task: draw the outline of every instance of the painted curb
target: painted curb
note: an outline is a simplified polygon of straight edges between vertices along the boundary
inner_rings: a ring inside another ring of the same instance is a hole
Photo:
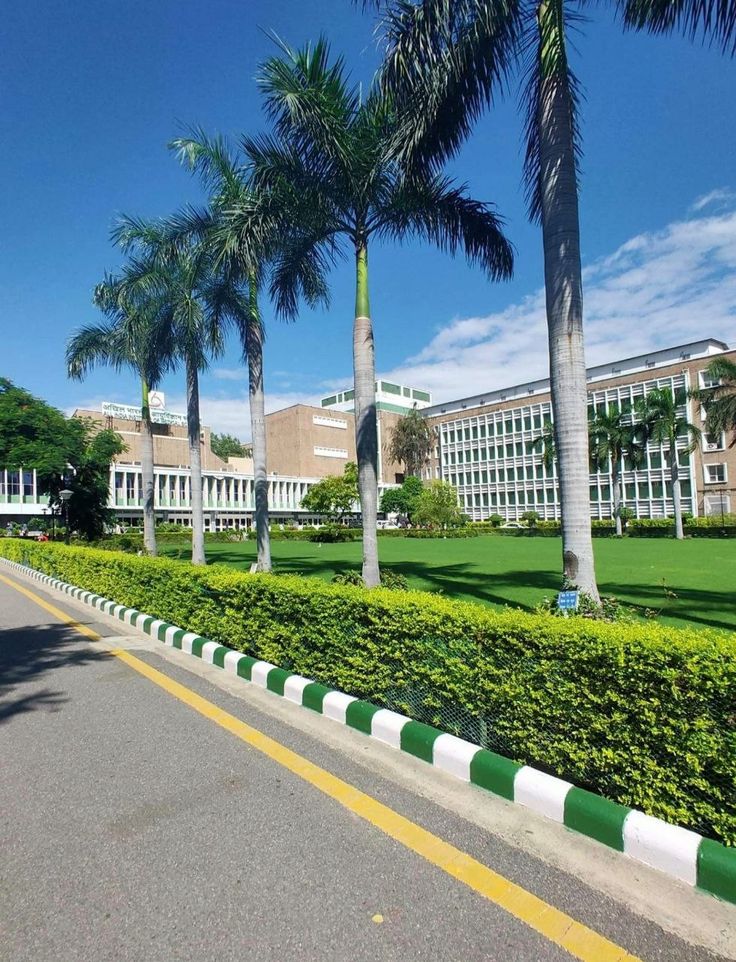
[[[6,566],[69,595],[144,632],[165,645],[176,648],[299,705],[414,756],[459,779],[515,802],[685,883],[736,905],[736,849],[614,802],[531,767],[521,765],[481,747],[400,714],[359,699],[230,648],[139,611],[54,578],[28,566],[0,557]]]

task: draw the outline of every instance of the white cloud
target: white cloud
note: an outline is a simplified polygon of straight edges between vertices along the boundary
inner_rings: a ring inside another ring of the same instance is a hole
[[[622,244],[614,253],[589,265],[584,269],[584,300],[587,364],[592,365],[710,336],[729,341],[736,331],[736,208],[727,212],[672,223],[660,231],[643,233]],[[437,402],[531,381],[548,375],[547,337],[543,289],[517,304],[485,317],[454,319],[419,352],[383,375],[400,382],[429,389]]]
[[[247,379],[247,370],[244,368],[237,368],[233,369],[229,368],[215,368],[211,373],[216,379],[232,381],[239,381]]]
[[[736,198],[736,192],[726,188],[718,188],[698,197],[693,203],[690,208],[690,212],[699,212],[707,207],[715,205],[721,207],[725,205],[730,205]]]

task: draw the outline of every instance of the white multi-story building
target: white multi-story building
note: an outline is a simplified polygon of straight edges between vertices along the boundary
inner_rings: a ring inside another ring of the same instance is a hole
[[[429,407],[422,412],[437,426],[438,442],[433,461],[425,475],[444,479],[456,486],[462,509],[476,521],[497,513],[510,520],[520,518],[525,511],[536,511],[543,519],[558,519],[560,512],[556,466],[546,467],[542,445],[534,443],[542,434],[545,423],[553,420],[547,379],[516,385]],[[588,393],[590,410],[604,412],[613,406],[633,416],[634,401],[655,387],[671,389],[684,395],[692,388],[708,386],[705,369],[713,358],[728,351],[727,345],[714,339],[706,339],[588,369]],[[688,438],[677,441],[684,512],[712,514],[731,510],[736,460],[724,437],[705,439],[704,446],[687,454]],[[644,462],[636,468],[625,460],[622,476],[624,503],[640,517],[672,516],[673,508],[666,447],[649,444]],[[610,470],[590,472],[591,515],[599,519],[612,517],[613,508]],[[705,413],[697,402],[685,399],[681,412],[693,423],[702,427]]]

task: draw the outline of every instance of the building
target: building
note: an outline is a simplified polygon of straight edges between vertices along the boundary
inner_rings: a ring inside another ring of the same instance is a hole
[[[525,511],[534,510],[544,519],[559,519],[560,511],[556,469],[545,469],[542,452],[534,444],[546,421],[552,420],[548,379],[493,390],[462,399],[426,407],[423,412],[437,428],[438,443],[427,477],[443,478],[457,488],[462,509],[476,521],[497,513],[509,520],[520,518]],[[723,342],[710,338],[617,361],[587,369],[590,410],[605,411],[610,404],[631,412],[636,399],[655,387],[668,387],[676,391],[708,386],[705,368],[720,353],[736,360],[736,354]],[[729,512],[735,507],[736,448],[728,448],[731,438],[707,437],[701,449],[685,454],[686,440],[682,439],[680,454],[683,511],[702,516]],[[624,503],[640,517],[672,517],[673,509],[665,449],[650,443],[640,469],[625,463],[622,478]],[[613,509],[610,473],[593,471],[590,476],[591,513],[597,519],[611,518]],[[690,421],[701,426],[706,416],[698,403],[689,399],[684,407]]]
[[[425,477],[442,478],[456,487],[462,509],[476,521],[498,514],[511,521],[532,509],[545,519],[559,519],[560,509],[556,469],[546,469],[542,452],[534,443],[552,417],[548,380],[532,381],[434,405],[430,393],[381,380],[376,382],[379,442],[379,490],[402,481],[402,466],[388,461],[386,449],[392,427],[414,406],[437,427],[437,446]],[[273,521],[314,521],[300,505],[307,489],[323,477],[342,474],[346,463],[356,460],[353,391],[346,390],[321,399],[320,406],[297,405],[266,415],[268,494]],[[611,404],[632,412],[636,399],[655,387],[667,387],[675,391],[708,386],[705,370],[716,355],[736,356],[724,342],[710,338],[593,367],[588,370],[590,410],[605,411]],[[684,438],[680,446],[683,511],[699,515],[716,515],[736,510],[736,447],[728,447],[733,438],[705,437],[703,446],[688,455]],[[155,457],[155,509],[159,520],[190,524],[190,477],[186,418],[166,411],[162,394],[153,408]],[[208,530],[248,526],[254,522],[253,462],[246,458],[219,459],[212,451],[210,428],[203,427],[200,440],[204,490],[205,525]],[[100,412],[81,410],[74,413],[119,432],[128,449],[110,469],[110,503],[121,522],[141,523],[140,408],[106,404]],[[622,477],[624,503],[639,517],[672,517],[673,509],[665,449],[650,443],[641,467],[625,464]],[[35,471],[0,471],[0,523],[40,516],[48,505],[38,493]],[[612,517],[612,486],[609,472],[590,472],[591,515],[598,520]],[[688,399],[683,408],[691,422],[702,425],[706,415],[697,402]]]

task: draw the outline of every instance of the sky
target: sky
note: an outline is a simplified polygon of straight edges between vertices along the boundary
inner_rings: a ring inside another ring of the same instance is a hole
[[[68,381],[63,358],[66,341],[77,327],[100,319],[91,301],[94,284],[122,261],[109,232],[120,213],[158,217],[203,198],[197,181],[180,166],[166,144],[188,126],[198,125],[232,139],[267,128],[255,79],[260,62],[276,52],[271,31],[296,48],[325,34],[335,54],[344,54],[354,82],[369,85],[381,58],[373,17],[348,0],[89,0],[37,0],[5,7],[0,84],[0,373],[70,413],[76,407],[98,407],[103,400],[136,403],[136,379],[100,368],[81,383]],[[736,61],[688,40],[624,33],[606,5],[585,5],[589,20],[575,29],[571,58],[586,93],[581,115],[584,147],[580,200],[587,359],[590,365],[711,335],[736,345]],[[494,284],[476,269],[416,241],[370,249],[371,296],[378,374],[431,391],[437,402],[547,376],[541,234],[526,218],[520,175],[523,156],[522,123],[514,94],[484,115],[448,171],[478,199],[495,204],[517,253],[514,278]],[[265,378],[268,410],[318,398],[352,381],[351,331],[354,296],[353,267],[347,259],[330,274],[331,306],[317,311],[302,310],[295,324],[280,323],[266,302]],[[248,439],[247,379],[235,344],[201,378],[203,420],[217,429]],[[170,410],[184,410],[182,377],[178,373],[162,384]]]

